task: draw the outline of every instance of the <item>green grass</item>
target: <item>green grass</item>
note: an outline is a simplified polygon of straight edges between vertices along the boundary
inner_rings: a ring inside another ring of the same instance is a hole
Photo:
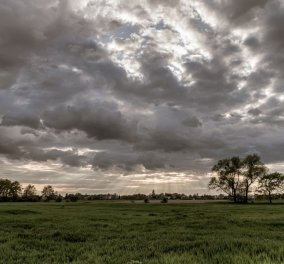
[[[284,204],[264,204],[238,205],[224,203],[192,204],[188,203],[162,204],[142,204],[102,202],[72,203],[0,203],[0,264],[17,263],[21,264],[46,263],[54,264],[58,263],[123,264],[136,264],[147,263],[151,264],[208,263],[224,264],[237,263],[251,264],[260,263],[284,263]]]

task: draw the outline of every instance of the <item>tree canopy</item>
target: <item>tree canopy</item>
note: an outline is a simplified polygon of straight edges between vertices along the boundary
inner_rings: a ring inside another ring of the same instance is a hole
[[[51,200],[55,198],[55,192],[52,186],[51,185],[47,185],[46,187],[45,185],[42,191],[42,196],[44,200]]]
[[[20,194],[22,189],[22,188],[19,182],[17,181],[11,181],[8,179],[0,179],[0,196],[2,200],[16,199]]]
[[[269,202],[272,203],[272,196],[274,192],[279,190],[283,189],[284,185],[284,175],[278,172],[274,172],[274,173],[267,174],[262,177],[259,182],[258,192],[263,193],[268,197]]]
[[[247,155],[243,160],[239,157],[235,156],[230,158],[219,160],[216,165],[212,166],[212,171],[213,175],[210,180],[208,187],[215,190],[225,192],[232,198],[234,202],[242,202],[247,203],[248,201],[249,194],[252,190],[253,185],[257,189],[256,185],[254,184],[258,183],[258,189],[264,192],[269,194],[271,200],[271,193],[276,190],[280,189],[283,183],[283,178],[282,174],[276,172],[274,173],[268,174],[268,168],[261,162],[261,158],[256,153],[251,155]]]

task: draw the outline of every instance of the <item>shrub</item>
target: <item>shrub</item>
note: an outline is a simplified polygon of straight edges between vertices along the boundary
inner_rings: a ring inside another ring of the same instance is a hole
[[[55,201],[58,202],[62,202],[63,198],[63,197],[59,195],[59,196],[56,197]]]
[[[164,197],[161,201],[161,203],[168,203],[168,198]]]
[[[149,203],[149,198],[145,198],[144,201],[144,203]]]

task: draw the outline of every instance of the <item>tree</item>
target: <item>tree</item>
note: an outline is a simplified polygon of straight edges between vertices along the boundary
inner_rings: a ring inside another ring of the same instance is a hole
[[[268,196],[268,199],[271,204],[272,202],[272,196],[273,192],[283,188],[284,182],[284,175],[280,173],[276,172],[268,174],[262,176],[259,181],[258,191]]]
[[[151,198],[155,199],[156,197],[155,190],[153,189],[152,191]]]
[[[264,176],[267,172],[267,168],[265,166],[261,161],[260,157],[256,154],[252,154],[245,157],[243,161],[243,168],[244,170],[242,174],[243,174],[243,179],[242,186],[244,190],[244,202],[247,203],[248,201],[248,193],[249,195],[251,185],[257,180]]]
[[[15,182],[11,182],[10,191],[10,197],[11,197],[14,199],[12,200],[16,200],[21,193],[22,189],[22,188],[21,184],[17,181],[13,181]]]
[[[28,184],[30,185],[27,185],[24,189],[23,193],[23,197],[27,199],[27,200],[31,200],[34,199],[35,195],[36,197],[36,189],[34,185]]]
[[[8,198],[10,191],[11,184],[12,182],[10,180],[6,179],[0,179],[0,197],[3,198]]]
[[[149,203],[149,198],[145,198],[144,201],[144,203]]]
[[[22,188],[19,182],[17,181],[15,181],[13,182],[7,179],[0,179],[0,196],[2,200],[17,200],[17,199],[21,192]]]
[[[66,194],[65,196],[65,200],[68,201],[73,202],[77,202],[79,198],[78,194]]]
[[[62,202],[63,200],[63,196],[59,194],[58,194],[55,199],[56,202]]]
[[[168,198],[164,197],[161,201],[161,203],[168,203]]]
[[[248,203],[248,195],[250,191],[253,184],[264,175],[267,173],[267,169],[261,161],[259,156],[256,154],[246,156],[242,161],[239,157],[234,157],[227,159],[219,160],[217,164],[212,168],[212,172],[217,173],[217,177],[212,177],[209,183],[209,189],[215,189],[218,191],[222,191],[226,193],[233,198],[234,202],[241,201]]]
[[[42,198],[47,201],[54,199],[55,195],[55,192],[52,186],[51,185],[47,185],[46,187],[45,185],[42,191]]]
[[[231,197],[232,197],[234,202],[237,202],[238,194],[239,187],[241,182],[241,176],[242,162],[240,158],[238,157],[233,157],[229,159],[227,159],[219,160],[217,164],[213,166],[212,171],[212,172],[217,174],[217,177],[212,177],[209,183],[209,189],[213,189],[220,190],[226,193]]]

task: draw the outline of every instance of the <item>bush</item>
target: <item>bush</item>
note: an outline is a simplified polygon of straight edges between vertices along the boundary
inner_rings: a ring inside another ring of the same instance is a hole
[[[62,202],[63,198],[62,196],[57,196],[55,200],[57,202]]]
[[[71,194],[66,194],[65,197],[65,201],[68,202],[77,202],[79,198],[77,195]]]
[[[149,198],[145,198],[144,201],[144,203],[149,203]]]
[[[161,201],[161,203],[168,203],[168,198],[163,198]]]

